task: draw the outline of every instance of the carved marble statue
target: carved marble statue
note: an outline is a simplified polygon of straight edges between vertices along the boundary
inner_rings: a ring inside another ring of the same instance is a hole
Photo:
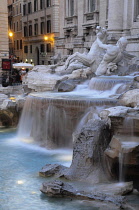
[[[92,45],[89,52],[86,54],[84,53],[82,54],[78,52],[76,52],[72,55],[68,57],[64,66],[64,70],[67,70],[70,65],[71,64],[75,61],[77,61],[81,63],[85,66],[89,67],[93,65],[95,66],[94,69],[94,71],[99,64],[102,59],[103,55],[104,55],[104,51],[102,47],[101,49],[98,44],[97,39]],[[106,43],[107,39],[107,30],[104,28],[100,28],[102,27],[98,26],[97,25],[96,32],[98,39],[100,39],[102,43]]]
[[[103,59],[97,69],[95,73],[96,75],[100,75],[109,74],[117,69],[117,65],[123,58],[125,53],[125,49],[127,45],[127,39],[123,37],[121,37],[118,41],[116,45],[114,45],[108,44],[108,45],[103,43],[99,38],[98,36],[97,38],[97,42],[100,48],[106,50],[106,54],[104,55]]]

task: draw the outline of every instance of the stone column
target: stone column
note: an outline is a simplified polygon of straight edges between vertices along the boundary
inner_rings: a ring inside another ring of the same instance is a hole
[[[108,31],[112,33],[120,34],[122,32],[123,28],[123,21],[124,5],[124,1],[122,0],[109,0],[108,16]]]
[[[0,70],[1,68],[1,59],[4,58],[8,58],[9,54],[8,36],[8,20],[7,5],[7,1],[3,0],[1,0],[0,3]]]

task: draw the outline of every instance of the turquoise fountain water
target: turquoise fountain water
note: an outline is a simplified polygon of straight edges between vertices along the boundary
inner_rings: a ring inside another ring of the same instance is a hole
[[[73,209],[80,210],[96,210],[95,203],[93,208],[89,203],[82,202],[84,201],[73,200],[69,198],[51,198],[44,195],[39,190],[44,179],[38,176],[38,172],[42,166],[48,163],[60,163],[66,166],[69,166],[71,161],[71,150],[56,150],[50,151],[27,143],[19,142],[16,138],[16,132],[3,130],[1,128],[0,133],[0,193],[0,210],[38,210],[42,209],[53,210],[57,209],[58,210],[69,210]]]

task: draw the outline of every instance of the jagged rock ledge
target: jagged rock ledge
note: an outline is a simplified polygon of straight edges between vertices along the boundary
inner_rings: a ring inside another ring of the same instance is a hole
[[[61,197],[73,197],[78,199],[89,200],[103,201],[108,203],[112,203],[121,208],[126,209],[128,209],[123,206],[126,206],[126,197],[121,195],[124,195],[130,192],[132,192],[133,188],[133,183],[131,182],[119,184],[114,183],[112,184],[94,185],[90,186],[89,182],[88,184],[86,183],[82,190],[74,183],[67,183],[60,180],[55,180],[51,182],[44,182],[40,190],[43,193],[47,194],[48,196]]]

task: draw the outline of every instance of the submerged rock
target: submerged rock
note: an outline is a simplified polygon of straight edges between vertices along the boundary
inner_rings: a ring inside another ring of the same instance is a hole
[[[65,81],[61,82],[58,86],[58,92],[69,92],[73,90],[76,86],[75,84],[68,81]]]
[[[54,180],[56,181],[54,181],[50,183],[46,182],[42,184],[42,189],[41,187],[40,191],[50,196],[72,196],[76,194],[76,191],[70,184],[62,182],[63,181]]]
[[[63,175],[64,171],[68,168],[67,167],[57,164],[47,164],[39,171],[39,175],[44,177],[48,177],[56,175],[59,176]]]
[[[55,180],[51,182],[44,182],[40,190],[43,193],[47,194],[48,196],[69,197],[74,197],[80,199],[92,200],[103,201],[113,203],[117,205],[118,206],[122,207],[122,205],[124,205],[126,200],[124,196],[120,196],[123,195],[124,195],[132,191],[133,190],[133,186],[132,182],[128,183],[118,184],[118,183],[113,184],[93,185],[87,184],[81,189],[77,183],[70,183],[70,184],[59,180]]]

